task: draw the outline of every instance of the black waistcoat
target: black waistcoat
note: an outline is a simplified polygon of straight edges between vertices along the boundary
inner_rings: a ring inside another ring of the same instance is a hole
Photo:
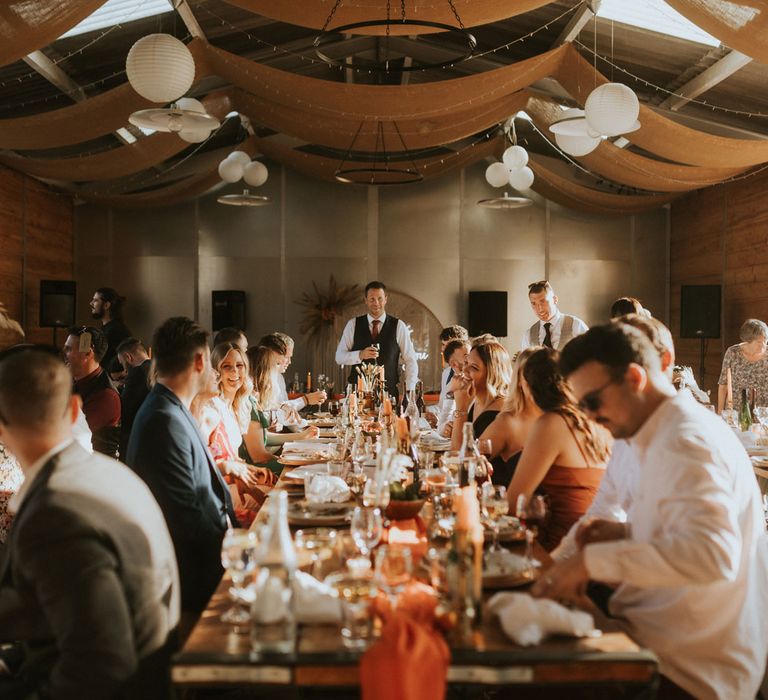
[[[387,392],[393,395],[397,395],[398,385],[400,350],[397,343],[396,334],[398,319],[391,315],[387,315],[384,324],[379,330],[377,341],[380,346],[378,360],[363,360],[363,363],[374,363],[384,366]],[[352,351],[359,351],[371,346],[374,342],[371,334],[367,315],[356,317]],[[356,387],[358,375],[353,365],[348,381]]]

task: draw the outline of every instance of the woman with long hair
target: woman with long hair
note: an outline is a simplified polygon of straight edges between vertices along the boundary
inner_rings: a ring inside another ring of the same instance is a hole
[[[274,433],[269,431],[271,421],[267,414],[269,407],[275,404],[275,388],[273,383],[274,371],[274,354],[268,347],[258,346],[248,348],[247,355],[249,366],[251,389],[248,404],[248,423],[240,453],[241,457],[251,464],[265,465],[277,474],[281,472],[282,467],[267,448],[267,444],[278,445],[289,441],[306,439],[316,437],[319,430],[313,426],[297,433]]]
[[[530,428],[519,463],[507,491],[511,512],[515,512],[518,496],[528,499],[536,492],[542,494],[548,499],[549,519],[539,533],[539,541],[549,551],[554,549],[573,524],[587,511],[598,489],[610,454],[611,438],[605,429],[589,420],[576,403],[571,390],[558,368],[558,352],[548,348],[538,348],[525,359],[518,368],[524,396],[531,399],[542,412]]]
[[[501,410],[507,395],[511,378],[511,365],[508,353],[495,337],[486,335],[474,339],[462,375],[454,377],[458,386],[454,391],[455,408],[454,413],[454,421],[451,436],[451,449],[456,450],[462,445],[463,425],[467,420],[473,424],[474,434],[477,438],[485,431]]]
[[[542,412],[533,399],[521,373],[521,368],[538,347],[523,349],[513,360],[512,377],[508,394],[501,411],[481,435],[480,440],[490,440],[491,446],[490,460],[493,467],[492,481],[496,484],[507,486],[511,481],[520,458],[524,444],[532,427]]]

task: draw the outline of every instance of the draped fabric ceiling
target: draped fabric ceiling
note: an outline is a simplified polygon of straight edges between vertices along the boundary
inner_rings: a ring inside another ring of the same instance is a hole
[[[354,151],[375,151],[377,124],[383,125],[388,152],[401,150],[394,122],[410,150],[447,147],[449,152],[416,160],[425,177],[433,177],[501,152],[505,146],[501,137],[479,139],[479,135],[523,109],[543,133],[562,111],[555,102],[527,90],[534,82],[553,77],[581,105],[595,85],[607,81],[569,44],[495,70],[436,82],[401,85],[371,85],[332,82],[272,68],[217,48],[199,38],[189,43],[196,65],[196,83],[215,76],[230,86],[203,97],[205,108],[220,119],[233,109],[248,117],[252,123],[318,146],[346,151],[354,139]],[[532,157],[536,192],[567,206],[603,213],[633,212],[662,205],[680,193],[719,183],[768,162],[768,141],[726,138],[687,128],[641,105],[641,129],[626,138],[650,155],[639,155],[605,140],[594,152],[578,160],[584,168],[605,179],[640,191],[631,195],[618,195],[582,185],[552,170],[543,160]],[[15,148],[30,151],[82,144],[124,127],[131,112],[152,106],[126,83],[73,105],[31,116],[0,120],[0,164],[61,184],[104,182],[139,174],[181,154],[189,145],[173,134],[157,134],[108,151],[71,158],[40,158],[7,153]],[[56,3],[10,2],[0,9],[0,64],[6,65],[53,40],[101,5],[104,1],[60,0]],[[768,63],[768,0],[748,0],[738,4],[704,0],[668,0],[678,11],[732,47]],[[197,195],[219,182],[217,172],[208,162],[203,170],[164,187],[127,193],[71,184],[79,196],[117,205],[153,206]],[[310,175],[331,179],[339,161],[294,149],[275,139],[252,137],[238,146],[252,154],[260,153]],[[301,3],[276,3],[265,0],[227,0],[230,4],[286,22],[320,29],[333,5],[329,0],[307,0]],[[454,0],[466,27],[496,21],[545,5],[545,0]],[[381,16],[381,0],[344,0],[331,26]],[[446,0],[411,0],[405,4],[407,15],[454,23]],[[135,189],[150,188],[158,175],[150,173]]]

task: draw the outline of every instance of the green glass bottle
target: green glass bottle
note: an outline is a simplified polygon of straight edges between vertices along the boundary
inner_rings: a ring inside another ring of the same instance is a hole
[[[741,389],[741,404],[739,412],[739,426],[742,432],[749,431],[753,422],[751,410],[746,388]]]

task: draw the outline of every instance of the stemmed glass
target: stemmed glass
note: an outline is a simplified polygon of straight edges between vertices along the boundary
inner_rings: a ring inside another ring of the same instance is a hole
[[[386,592],[393,610],[397,607],[397,598],[411,579],[413,563],[410,548],[401,546],[383,545],[378,549],[376,559],[376,578],[380,587]]]
[[[482,498],[481,502],[483,515],[492,529],[493,537],[492,545],[488,552],[496,552],[501,549],[498,544],[499,530],[499,520],[507,514],[509,506],[506,493],[506,487],[499,485],[494,485],[488,482],[483,485],[481,494]]]
[[[237,626],[247,624],[250,620],[250,614],[243,606],[245,599],[245,577],[252,572],[255,567],[254,553],[257,543],[256,533],[241,529],[230,529],[226,532],[222,545],[221,560],[223,566],[229,574],[233,585],[229,592],[234,604],[222,614],[221,621]]]
[[[760,424],[764,429],[768,428],[768,407],[764,406],[757,406],[755,409],[755,416]]]
[[[336,542],[337,533],[335,529],[319,527],[295,531],[294,540],[297,550],[305,550],[311,558],[311,575],[321,581],[327,571],[327,562],[332,558]],[[326,571],[322,570],[325,565]]]
[[[378,544],[381,539],[383,527],[383,522],[381,511],[377,508],[361,507],[359,506],[354,509],[350,524],[350,531],[355,543],[363,556],[367,558],[373,548]]]
[[[530,578],[534,577],[533,552],[532,548],[534,540],[538,537],[539,528],[544,524],[547,514],[547,505],[543,496],[534,494],[528,497],[524,494],[519,494],[516,503],[516,515],[520,521],[521,525],[525,528],[526,548],[525,556]]]

